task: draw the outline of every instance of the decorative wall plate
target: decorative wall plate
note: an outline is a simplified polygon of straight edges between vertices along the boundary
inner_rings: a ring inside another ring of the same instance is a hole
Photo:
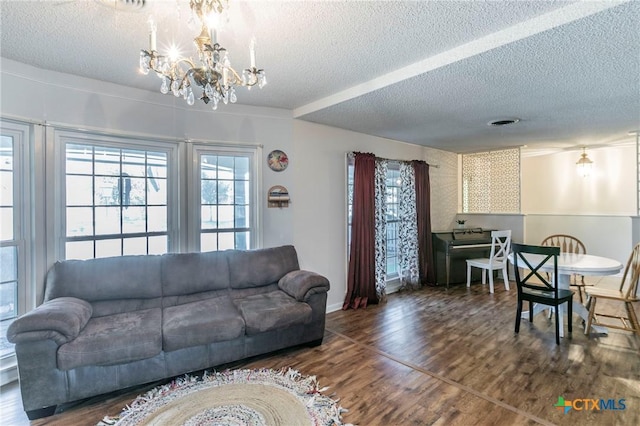
[[[268,164],[271,169],[275,171],[282,171],[286,169],[289,161],[286,153],[280,150],[272,150],[268,155]]]

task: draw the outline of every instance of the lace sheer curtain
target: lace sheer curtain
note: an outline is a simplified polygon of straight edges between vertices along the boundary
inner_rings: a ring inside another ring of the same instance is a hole
[[[376,293],[379,301],[386,301],[386,269],[387,247],[387,223],[386,219],[387,215],[386,192],[386,178],[388,166],[388,162],[383,159],[376,158],[375,171],[375,283]]]
[[[413,166],[409,163],[404,162],[400,164],[400,174],[401,184],[399,204],[399,237],[397,241],[399,272],[401,283],[401,287],[416,287],[420,285],[419,267],[418,238],[418,225],[416,205],[416,194],[415,175]]]

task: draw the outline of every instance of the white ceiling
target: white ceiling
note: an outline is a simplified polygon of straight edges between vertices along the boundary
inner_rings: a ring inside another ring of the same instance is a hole
[[[219,32],[218,41],[228,50],[235,69],[248,67],[248,45],[253,35],[257,41],[257,65],[265,69],[269,83],[263,90],[238,90],[238,104],[291,109],[295,118],[459,153],[526,145],[531,149],[574,149],[586,145],[592,148],[636,140],[628,132],[640,129],[640,2],[636,1],[357,1],[230,1],[229,20]],[[173,41],[189,56],[196,56],[191,41],[199,31],[189,20],[188,0],[147,0],[142,8],[126,7],[126,0],[91,0],[5,1],[0,2],[1,57],[42,68],[153,91],[159,90],[159,79],[137,73],[139,50],[148,47],[148,21],[150,14],[158,26],[159,51]],[[521,118],[519,124],[503,127],[488,127],[488,121],[512,117]],[[181,17],[176,19],[178,3]]]

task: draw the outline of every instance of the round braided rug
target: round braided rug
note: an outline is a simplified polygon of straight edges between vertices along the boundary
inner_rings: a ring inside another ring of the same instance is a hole
[[[337,405],[337,401],[321,394],[326,389],[320,389],[315,376],[303,376],[293,369],[283,370],[259,369],[261,370],[232,370],[223,372],[205,373],[202,377],[184,376],[139,396],[116,418],[106,417],[97,425],[101,426],[110,425],[127,426],[134,425],[157,426],[161,425],[214,426],[255,426],[278,425],[294,426],[301,425],[342,425],[341,414],[347,410]]]

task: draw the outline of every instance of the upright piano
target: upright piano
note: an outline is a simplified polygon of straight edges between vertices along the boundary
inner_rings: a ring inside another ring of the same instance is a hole
[[[434,256],[433,263],[435,268],[436,284],[439,285],[445,284],[448,289],[450,283],[466,283],[466,259],[475,258],[489,257],[491,246],[491,230],[485,230],[481,228],[463,228],[450,231],[432,233],[433,249]],[[477,268],[472,268],[472,281],[481,279],[482,270]]]

